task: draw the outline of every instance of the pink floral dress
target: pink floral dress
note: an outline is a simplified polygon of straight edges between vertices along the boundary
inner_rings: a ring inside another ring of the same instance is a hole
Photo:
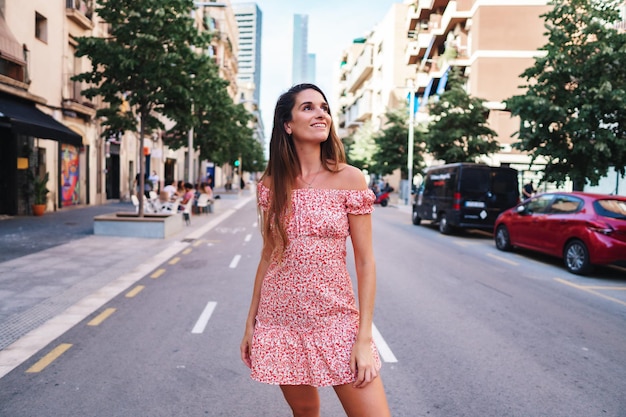
[[[359,326],[359,313],[346,264],[346,240],[349,235],[348,214],[362,215],[372,213],[375,197],[371,190],[297,189],[292,191],[292,210],[287,229],[289,243],[281,261],[275,252],[263,280],[251,351],[252,368],[251,377],[255,380],[271,384],[326,386],[346,384],[356,380],[348,364]],[[258,204],[265,212],[269,206],[270,190],[259,182],[258,189]],[[381,365],[377,350],[373,342],[371,347],[378,369]]]

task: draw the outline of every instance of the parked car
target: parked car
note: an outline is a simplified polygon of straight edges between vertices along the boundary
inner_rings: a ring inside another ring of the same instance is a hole
[[[423,219],[438,224],[440,233],[446,234],[451,233],[454,228],[476,228],[492,231],[497,217],[503,211],[516,205],[519,201],[518,173],[515,169],[507,167],[494,167],[482,164],[468,163],[455,163],[431,167],[425,171],[425,177],[415,196],[412,211],[412,224],[419,225]]]
[[[515,247],[524,248],[562,258],[566,267],[571,273],[583,275],[589,273],[595,264],[609,264],[626,260],[626,197],[578,192],[553,192],[537,195],[502,213],[496,220],[494,236],[496,246],[499,250],[508,251]]]

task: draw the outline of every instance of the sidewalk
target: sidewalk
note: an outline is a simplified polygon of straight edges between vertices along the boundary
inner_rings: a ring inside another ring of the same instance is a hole
[[[221,197],[215,201],[213,213],[192,216],[191,224],[175,235],[165,239],[157,239],[99,236],[93,235],[93,216],[101,214],[133,210],[131,203],[118,203],[65,209],[39,217],[22,216],[0,219],[0,378],[62,333],[184,248],[255,197],[252,190],[245,190],[241,193],[217,193]]]

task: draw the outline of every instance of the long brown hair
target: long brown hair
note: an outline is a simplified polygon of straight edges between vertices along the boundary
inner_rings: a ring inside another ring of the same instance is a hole
[[[292,111],[295,106],[297,94],[310,88],[321,94],[324,100],[328,102],[325,95],[320,88],[313,84],[304,83],[295,85],[279,97],[275,108],[272,132],[269,150],[269,160],[263,177],[270,177],[270,202],[269,209],[262,227],[264,238],[284,249],[287,245],[288,241],[286,230],[286,223],[291,206],[291,194],[296,182],[296,178],[301,174],[301,168],[292,137],[285,131],[284,124],[292,120]],[[332,119],[328,137],[321,145],[320,159],[323,167],[329,171],[338,171],[340,163],[346,163],[345,152],[341,141],[335,131]],[[270,227],[273,223],[274,230]]]

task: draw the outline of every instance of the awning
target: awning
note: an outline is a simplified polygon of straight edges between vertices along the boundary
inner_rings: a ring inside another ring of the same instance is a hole
[[[0,13],[0,56],[14,62],[22,65],[26,65],[24,58],[24,53],[23,46],[19,43],[11,32],[2,15]]]
[[[11,130],[17,133],[41,138],[50,139],[76,146],[78,147],[82,146],[82,137],[40,110],[33,104],[4,96],[0,96],[0,122],[10,125]]]

